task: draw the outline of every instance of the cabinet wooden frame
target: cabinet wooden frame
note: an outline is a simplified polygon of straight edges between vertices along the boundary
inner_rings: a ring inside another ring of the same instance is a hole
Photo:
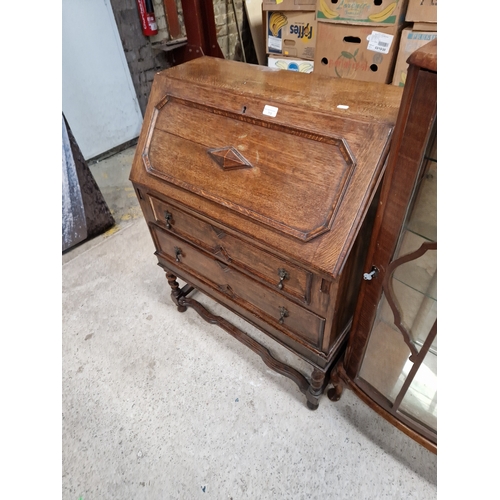
[[[411,211],[423,172],[426,147],[436,123],[437,109],[437,39],[410,55],[409,68],[400,110],[394,133],[393,142],[382,187],[379,207],[375,220],[374,228],[365,266],[366,272],[375,267],[377,271],[375,278],[362,283],[348,343],[343,360],[337,366],[330,376],[333,387],[328,393],[331,400],[336,401],[341,397],[344,384],[352,390],[366,403],[394,425],[432,452],[437,453],[437,435],[425,426],[397,411],[398,401],[392,403],[382,394],[360,377],[360,371],[384,289],[390,300],[388,289],[395,261],[391,264],[405,219]],[[410,360],[414,361],[417,368],[422,361],[415,349],[410,349]],[[437,334],[437,322],[430,331],[428,339],[429,345]],[[423,245],[421,252],[437,248],[437,243]],[[394,322],[398,323],[398,311]]]

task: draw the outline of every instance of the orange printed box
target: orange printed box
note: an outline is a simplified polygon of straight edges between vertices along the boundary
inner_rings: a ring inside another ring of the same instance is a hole
[[[395,59],[398,49],[401,30],[395,26],[385,27],[380,27],[356,25],[347,25],[318,22],[318,37],[314,62],[314,73],[340,78],[383,83],[391,83]]]

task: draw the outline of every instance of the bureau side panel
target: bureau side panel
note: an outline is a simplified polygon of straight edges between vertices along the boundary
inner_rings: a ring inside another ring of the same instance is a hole
[[[380,189],[378,189],[368,211],[365,219],[358,234],[357,238],[342,272],[338,282],[338,290],[336,295],[333,299],[335,304],[332,308],[334,312],[332,327],[329,335],[325,335],[323,348],[327,353],[333,348],[337,349],[338,343],[344,340],[340,338],[350,327],[355,309],[359,291],[365,270],[365,263],[367,255],[379,198]]]

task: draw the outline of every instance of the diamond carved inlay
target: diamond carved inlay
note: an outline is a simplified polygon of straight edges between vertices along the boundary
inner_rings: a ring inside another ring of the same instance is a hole
[[[233,147],[229,146],[228,147],[220,148],[209,149],[208,153],[213,160],[224,170],[232,170],[244,168],[252,168],[253,166],[242,154]]]

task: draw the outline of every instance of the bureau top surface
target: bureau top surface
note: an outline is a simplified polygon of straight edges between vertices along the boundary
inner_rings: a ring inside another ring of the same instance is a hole
[[[161,75],[191,83],[210,87],[214,89],[246,95],[265,96],[276,101],[329,113],[341,117],[357,118],[393,124],[401,101],[402,88],[390,85],[333,78],[318,75],[287,71],[255,65],[209,57],[202,57],[163,71]],[[349,108],[337,108],[338,104]]]
[[[379,182],[400,104],[402,89],[388,85],[343,80],[278,70],[210,57],[203,57],[158,73],[155,77],[130,177],[132,181],[173,199],[209,219],[220,222],[244,236],[335,278],[341,270]]]

